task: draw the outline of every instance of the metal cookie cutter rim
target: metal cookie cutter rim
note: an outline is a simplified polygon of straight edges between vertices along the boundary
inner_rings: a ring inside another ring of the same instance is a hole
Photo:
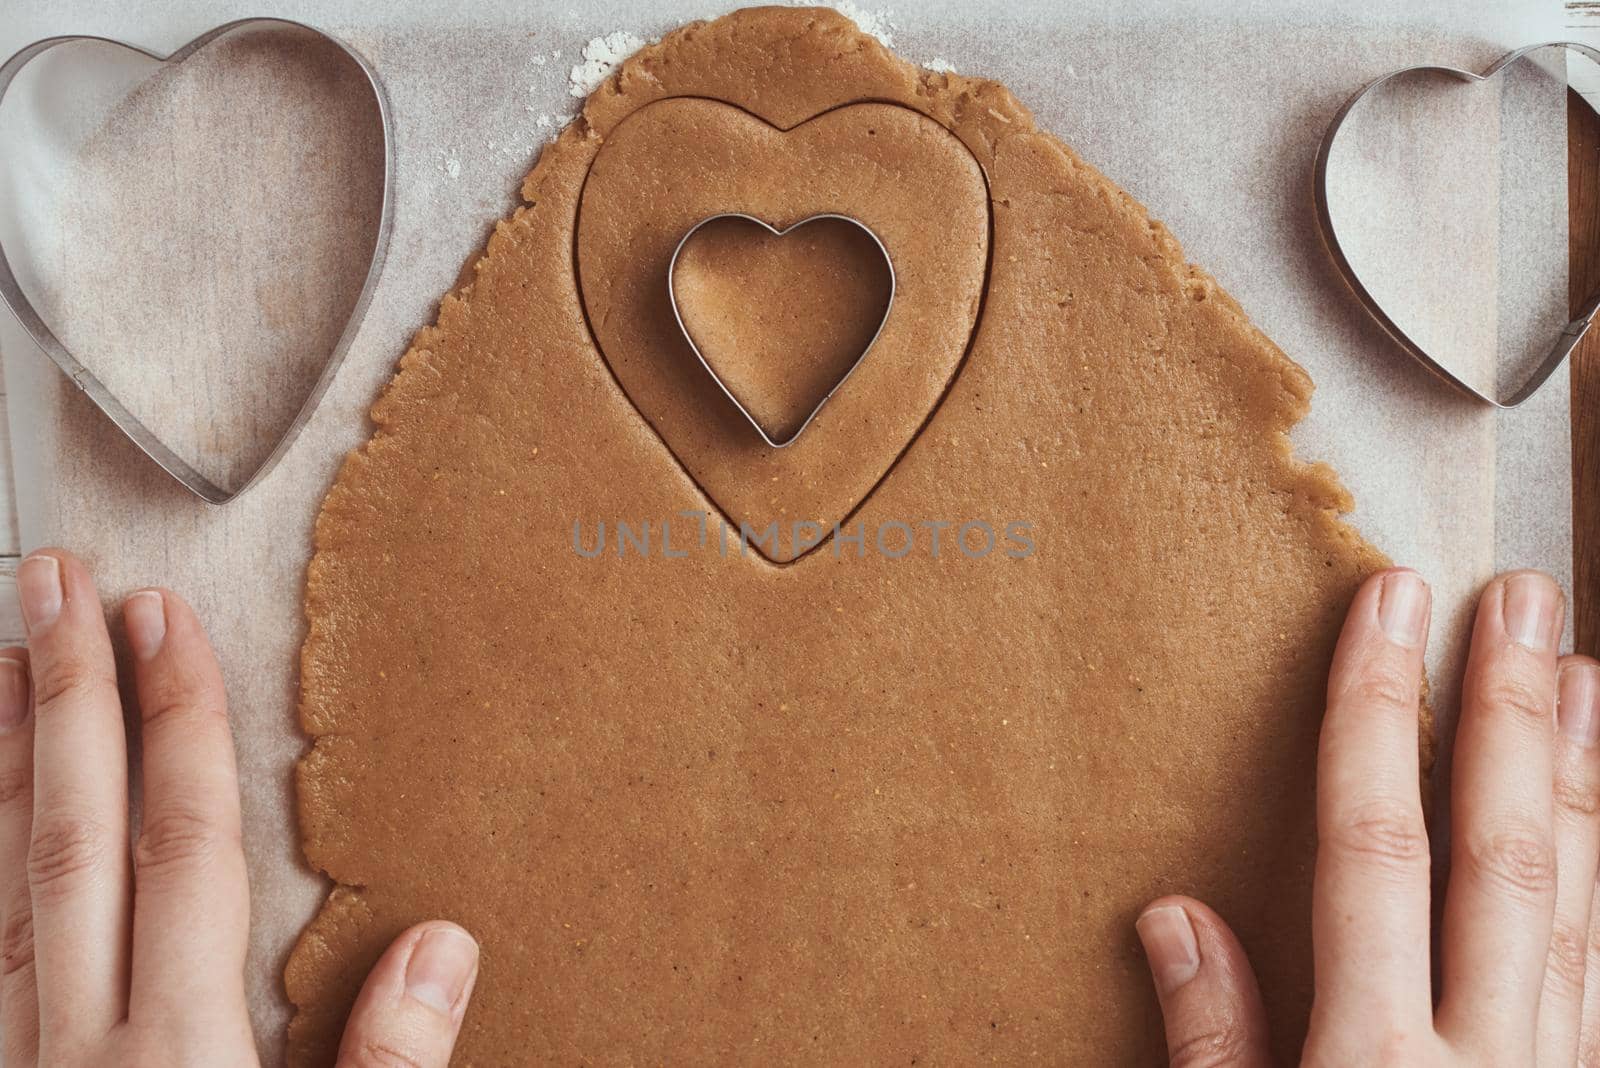
[[[897,280],[893,260],[883,242],[871,228],[856,218],[839,213],[825,212],[807,216],[780,230],[762,219],[743,212],[722,212],[702,218],[687,230],[674,249],[668,264],[667,277],[668,298],[679,329],[700,364],[768,446],[777,449],[784,448],[796,441],[832,397],[857,370],[875,345],[888,321],[896,294]],[[683,250],[693,236],[703,227],[722,219],[738,219],[754,223],[773,236],[782,237],[811,223],[824,220],[838,220],[854,225],[868,236],[881,253],[889,273],[889,291],[882,316],[872,336],[857,357],[815,406],[792,434],[782,440],[775,440],[741,401],[704,355],[692,336],[681,314],[674,282],[676,266]]]
[[[1530,53],[1545,48],[1559,47],[1575,51],[1600,65],[1600,50],[1577,42],[1553,41],[1519,47],[1496,60],[1480,73],[1444,65],[1420,64],[1389,71],[1365,85],[1348,99],[1334,115],[1319,145],[1314,168],[1314,195],[1318,225],[1325,244],[1339,272],[1364,308],[1402,349],[1446,383],[1464,393],[1497,408],[1509,410],[1522,404],[1537,392],[1583,338],[1600,310],[1600,290],[1587,299],[1575,317],[1560,330],[1546,357],[1513,392],[1503,398],[1473,387],[1427,352],[1425,348],[1394,322],[1367,288],[1345,254],[1332,219],[1328,196],[1328,165],[1333,145],[1350,114],[1368,94],[1394,79],[1414,73],[1439,73],[1467,83],[1482,83]]]
[[[164,64],[178,63],[225,34],[250,26],[278,26],[305,31],[331,43],[352,60],[364,76],[377,109],[383,141],[383,182],[378,218],[367,273],[341,333],[295,417],[261,464],[237,487],[229,489],[216,484],[170,448],[85,367],[47,325],[22,290],[0,245],[0,299],[43,351],[137,447],[194,494],[211,504],[223,504],[244,492],[267,475],[288,450],[317,407],[353,341],[372,298],[386,256],[393,220],[394,138],[392,115],[386,92],[374,67],[349,44],[318,28],[289,19],[258,15],[227,22],[204,32],[176,50],[165,54],[120,40],[94,35],[60,35],[28,44],[0,65],[0,104],[15,77],[31,61],[56,46],[69,43],[96,42],[126,49]]]

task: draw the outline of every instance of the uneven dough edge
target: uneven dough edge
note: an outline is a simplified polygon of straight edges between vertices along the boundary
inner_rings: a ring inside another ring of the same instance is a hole
[[[390,432],[394,412],[423,404],[448,405],[454,401],[435,364],[434,350],[472,310],[478,276],[489,261],[514,253],[513,244],[533,230],[546,190],[580,182],[608,130],[629,113],[654,100],[681,95],[718,95],[718,77],[684,77],[683,56],[734,49],[750,63],[769,61],[775,54],[841,73],[808,73],[809,94],[797,94],[761,115],[775,125],[790,126],[844,100],[829,98],[829,84],[876,84],[875,97],[921,110],[950,128],[967,144],[987,173],[1003,150],[1028,149],[1094,186],[1097,197],[1146,229],[1153,262],[1194,299],[1208,302],[1248,338],[1280,395],[1271,444],[1279,462],[1276,483],[1315,523],[1320,541],[1340,548],[1369,572],[1387,565],[1387,559],[1343,520],[1353,501],[1329,466],[1295,458],[1287,432],[1308,412],[1312,386],[1309,376],[1251,323],[1241,307],[1203,270],[1186,262],[1177,239],[1144,208],[1059,141],[1037,129],[1030,113],[1005,87],[993,82],[922,70],[897,57],[831,9],[773,8],[736,12],[715,21],[688,24],[633,57],[589,98],[581,115],[544,151],[522,185],[525,204],[497,225],[484,251],[467,263],[455,289],[442,299],[435,324],[420,329],[373,409],[372,438],[347,457],[319,512],[304,598],[308,631],[302,650],[301,724],[313,743],[298,769],[302,828],[313,822],[307,788],[322,749],[339,742],[323,668],[340,655],[323,622],[341,612],[327,577],[342,547],[329,517],[356,506],[374,481],[374,460],[406,446]],[[287,992],[297,1011],[290,1030],[290,1063],[311,1063],[336,1048],[340,1027],[366,969],[396,931],[378,930],[355,875],[340,868],[337,848],[314,840],[301,830],[307,862],[336,880],[326,904],[298,941],[285,970]],[[1426,715],[1419,739],[1425,782],[1433,759],[1431,721]],[[719,69],[729,80],[740,77],[737,63]]]

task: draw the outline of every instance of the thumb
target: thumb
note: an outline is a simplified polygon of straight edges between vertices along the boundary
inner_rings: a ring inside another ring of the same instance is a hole
[[[1149,962],[1163,1014],[1171,1068],[1267,1068],[1271,1063],[1266,1019],[1257,984],[1241,945],[1219,916],[1200,902],[1185,897],[1164,897],[1148,905],[1135,924]]]
[[[336,1068],[447,1068],[477,974],[479,954],[477,943],[460,927],[442,920],[415,925],[397,938],[373,967],[355,1003],[346,1026]]]

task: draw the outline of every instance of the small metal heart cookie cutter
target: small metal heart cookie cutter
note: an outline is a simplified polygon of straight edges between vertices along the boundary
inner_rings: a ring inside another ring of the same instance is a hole
[[[63,44],[83,42],[101,43],[135,52],[163,64],[178,63],[224,35],[249,27],[278,27],[307,32],[335,46],[359,68],[371,92],[381,126],[384,174],[379,213],[368,269],[345,326],[298,412],[265,460],[239,486],[229,489],[215,483],[178,455],[135,415],[73,354],[44,321],[20,287],[2,246],[0,250],[0,299],[48,357],[150,458],[196,495],[211,504],[224,504],[262,479],[284,455],[323,397],[355,336],[373,294],[387,250],[392,224],[394,165],[394,133],[389,102],[376,70],[356,49],[324,31],[293,20],[270,17],[250,17],[218,25],[167,55],[125,42],[92,35],[64,35],[30,43],[0,65],[0,103],[19,72],[42,53]]]
[[[725,395],[743,415],[767,445],[776,449],[784,448],[797,440],[826,404],[860,366],[879,338],[888,320],[894,301],[897,281],[892,259],[884,243],[872,229],[858,219],[838,213],[818,213],[802,219],[780,230],[759,218],[742,212],[722,212],[702,219],[689,228],[674,249],[667,268],[668,297],[679,328],[698,361]],[[857,358],[821,399],[792,434],[781,440],[776,440],[746,407],[707,359],[692,336],[680,311],[674,280],[678,260],[685,247],[697,232],[708,225],[728,218],[753,223],[775,237],[782,237],[812,223],[827,220],[841,221],[857,227],[869,237],[882,255],[888,271],[889,288],[883,314],[874,333]]]
[[[1480,73],[1453,67],[1423,64],[1392,70],[1367,84],[1347,100],[1332,119],[1318,148],[1314,171],[1314,192],[1317,218],[1322,237],[1335,264],[1350,289],[1371,316],[1407,353],[1455,389],[1502,410],[1517,407],[1536,393],[1584,337],[1600,310],[1600,291],[1586,300],[1575,317],[1562,328],[1547,355],[1520,386],[1503,398],[1474,387],[1447,368],[1395,323],[1363,282],[1341,246],[1329,207],[1328,186],[1328,165],[1334,143],[1349,116],[1366,96],[1396,78],[1417,73],[1437,73],[1468,83],[1482,83],[1530,53],[1545,48],[1562,48],[1574,51],[1600,65],[1600,50],[1576,42],[1558,41],[1526,46],[1505,54]]]

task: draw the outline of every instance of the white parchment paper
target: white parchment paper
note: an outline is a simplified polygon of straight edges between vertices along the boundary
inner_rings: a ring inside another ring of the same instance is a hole
[[[1432,579],[1439,608],[1433,675],[1446,705],[1470,593],[1495,570],[1519,564],[1570,575],[1570,458],[1567,377],[1562,372],[1525,408],[1502,416],[1450,393],[1391,345],[1345,292],[1318,241],[1310,201],[1310,171],[1316,144],[1330,114],[1359,85],[1390,68],[1432,60],[1480,68],[1510,47],[1567,34],[1556,0],[1493,3],[1267,0],[1221,5],[1190,0],[1112,4],[1087,0],[993,4],[938,1],[863,13],[905,57],[1003,81],[1054,131],[1151,209],[1319,385],[1311,415],[1294,433],[1300,454],[1335,465],[1358,500],[1354,521],[1374,543]],[[293,720],[302,582],[314,512],[342,456],[367,436],[366,410],[410,340],[513,197],[537,150],[576,106],[571,77],[589,41],[621,30],[646,38],[725,7],[687,0],[554,5],[493,0],[447,6],[408,0],[333,5],[284,0],[269,13],[306,20],[354,44],[383,74],[397,118],[397,220],[387,268],[358,339],[313,421],[273,476],[223,510],[201,505],[122,440],[7,318],[0,325],[24,545],[62,544],[85,556],[112,598],[143,584],[164,583],[190,599],[209,626],[224,665],[238,740],[255,914],[249,981],[255,1022],[269,1064],[279,1059],[286,1014],[279,975],[289,947],[326,889],[299,857],[292,811],[292,766],[304,745]],[[96,33],[169,49],[225,19],[266,13],[244,0],[182,0],[109,6],[86,0],[8,3],[0,28],[0,55],[52,33]],[[0,238],[50,226],[39,168],[8,143]],[[1565,291],[1565,277],[1529,279],[1530,292]]]

